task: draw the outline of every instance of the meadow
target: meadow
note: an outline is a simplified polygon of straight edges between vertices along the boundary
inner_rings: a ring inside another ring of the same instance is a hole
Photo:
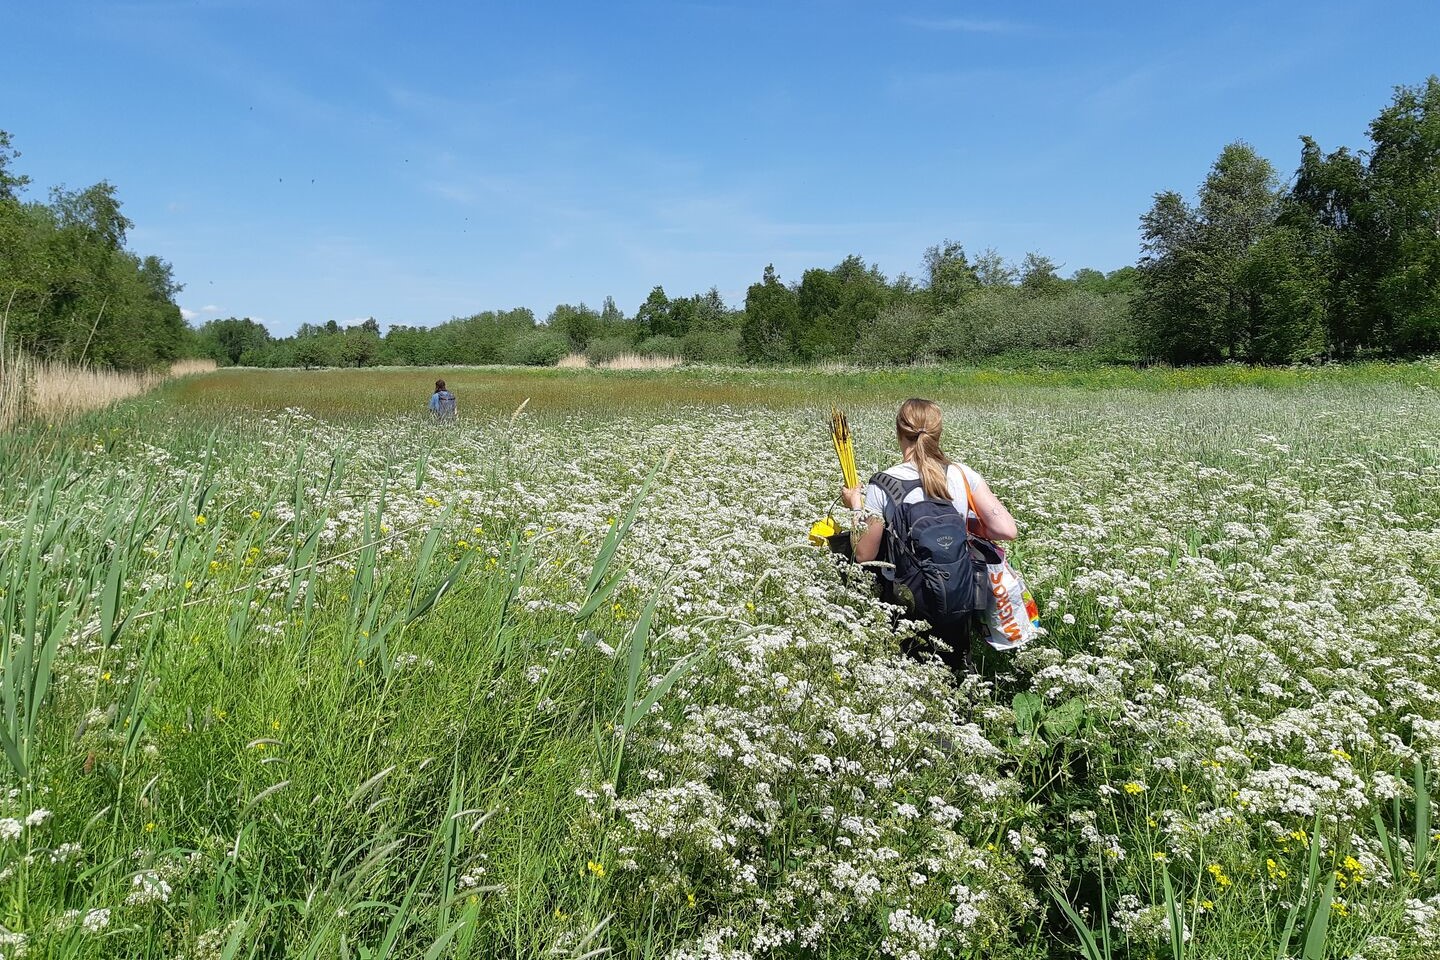
[[[1417,363],[1302,370],[860,371],[224,371],[174,382],[105,411],[0,435],[0,782],[0,957],[660,957],[1426,958],[1440,951],[1440,843],[1433,820],[1440,734],[1440,365]],[[987,655],[971,678],[899,652],[913,628],[872,596],[867,575],[806,544],[808,526],[835,503],[839,476],[826,430],[832,401],[848,408],[862,474],[894,462],[894,406],[916,393],[944,404],[946,449],[984,474],[1021,524],[1014,556],[1041,604],[1044,634],[1017,655]],[[421,407],[437,374],[461,397],[458,424],[431,424]]]

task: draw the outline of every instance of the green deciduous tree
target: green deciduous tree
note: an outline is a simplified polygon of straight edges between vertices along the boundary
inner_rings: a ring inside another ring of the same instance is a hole
[[[564,337],[573,352],[583,352],[590,341],[596,336],[602,325],[601,314],[582,303],[578,305],[561,304],[556,306],[547,319],[546,324],[551,330]]]
[[[671,303],[662,286],[656,285],[636,312],[636,319],[644,336],[666,335],[673,336],[678,334],[671,308]]]
[[[225,365],[236,365],[245,353],[262,351],[271,341],[271,336],[263,325],[249,318],[229,318],[210,320],[199,329],[197,337],[203,354]]]
[[[16,173],[11,168],[14,160],[20,156],[19,152],[13,149],[11,134],[0,129],[0,202],[18,202],[20,192],[30,183],[30,177]]]
[[[941,243],[927,248],[924,255],[924,261],[932,311],[938,312],[960,305],[980,284],[980,280],[970,263],[961,244],[947,239]]]
[[[1377,223],[1371,251],[1376,267],[1381,335],[1393,350],[1412,352],[1440,349],[1440,79],[1432,75],[1422,86],[1397,88],[1393,101],[1370,125],[1369,200]]]
[[[1201,225],[1198,217],[1177,192],[1167,191],[1157,194],[1150,210],[1142,218],[1141,290],[1135,305],[1142,332],[1143,348],[1153,356],[1173,362],[1216,362],[1222,357],[1213,312],[1206,306],[1210,295],[1208,277],[1202,275]]]
[[[766,266],[761,280],[748,288],[745,303],[745,317],[742,327],[742,343],[746,358],[754,362],[775,362],[791,359],[793,355],[789,339],[798,319],[798,309],[794,292],[780,281],[772,264]]]
[[[1150,211],[1142,218],[1143,250],[1136,307],[1146,350],[1153,356],[1180,363],[1232,360],[1271,362],[1313,358],[1325,350],[1324,278],[1312,257],[1313,234],[1282,220],[1283,201],[1274,168],[1245,142],[1225,146],[1201,187],[1193,210],[1174,192],[1159,193]]]
[[[1020,289],[1030,296],[1051,297],[1062,294],[1066,288],[1065,281],[1059,276],[1057,265],[1050,258],[1038,253],[1032,252],[1026,254],[1020,269]]]

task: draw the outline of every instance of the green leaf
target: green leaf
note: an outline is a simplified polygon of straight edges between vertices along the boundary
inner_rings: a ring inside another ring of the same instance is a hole
[[[576,614],[576,620],[583,620],[595,612],[614,592],[623,581],[628,568],[622,567],[592,593],[589,598]]]
[[[1068,736],[1074,734],[1081,728],[1086,716],[1086,706],[1083,700],[1077,697],[1067,700],[1055,708],[1046,712],[1042,724],[1046,732],[1056,737]]]
[[[455,563],[448,574],[410,613],[407,620],[407,624],[413,622],[426,614],[455,584],[473,559],[474,555],[473,551],[465,551]]]
[[[1021,693],[1016,695],[1012,703],[1012,709],[1016,718],[1016,729],[1023,734],[1031,734],[1035,729],[1037,720],[1043,709],[1043,700],[1039,695],[1031,693]]]
[[[1185,952],[1185,930],[1183,913],[1174,891],[1168,868],[1162,868],[1163,885],[1166,897],[1166,907],[1169,924],[1170,940],[1173,960],[1184,960]]]
[[[645,716],[658,700],[680,679],[692,671],[701,659],[708,653],[708,649],[703,649],[677,661],[666,674],[633,709],[627,717],[625,727],[627,734],[632,726]]]

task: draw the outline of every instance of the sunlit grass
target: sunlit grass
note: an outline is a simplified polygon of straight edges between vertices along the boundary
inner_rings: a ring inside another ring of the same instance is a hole
[[[600,409],[645,410],[681,405],[771,409],[845,402],[897,403],[917,394],[943,401],[982,402],[1011,390],[1029,401],[1064,402],[1066,392],[1125,391],[1156,393],[1236,388],[1290,390],[1330,385],[1366,388],[1389,384],[1440,387],[1440,364],[1423,362],[1397,365],[1375,364],[1310,368],[1263,368],[1239,367],[1137,369],[1125,367],[1098,367],[1080,370],[948,368],[872,371],[845,369],[835,371],[689,367],[678,370],[632,370],[492,368],[396,368],[353,370],[227,370],[172,386],[168,393],[175,404],[220,410],[235,409],[277,411],[296,406],[320,416],[422,416],[435,379],[443,377],[459,398],[461,415],[510,412],[528,396],[532,413],[573,413]]]

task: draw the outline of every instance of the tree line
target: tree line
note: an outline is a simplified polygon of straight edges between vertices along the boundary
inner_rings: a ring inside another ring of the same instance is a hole
[[[542,321],[527,309],[488,311],[429,327],[392,325],[383,335],[374,317],[354,325],[303,325],[294,336],[273,339],[261,324],[247,318],[212,319],[197,331],[202,352],[222,363],[262,366],[327,366],[492,364],[553,365],[566,356],[579,354],[598,364],[624,354],[675,357],[707,363],[810,363],[839,360],[890,365],[926,360],[978,360],[1002,354],[1039,350],[1088,350],[1103,359],[1124,361],[1135,356],[1129,313],[1137,270],[1130,266],[1107,274],[1087,269],[1061,279],[1052,260],[1033,254],[1015,268],[989,250],[972,265],[958,243],[933,246],[925,257],[931,266],[923,283],[903,275],[893,281],[855,255],[832,267],[807,270],[796,284],[783,284],[770,266],[739,307],[728,306],[717,289],[673,299],[657,285],[632,316],[626,316],[609,297],[599,309],[582,304],[559,304]]]
[[[1326,150],[1302,136],[1298,169],[1287,182],[1243,140],[1225,146],[1192,200],[1173,190],[1161,192],[1140,219],[1143,251],[1138,263],[1106,273],[1084,267],[1062,277],[1060,265],[1036,252],[1013,264],[989,248],[972,257],[959,242],[946,240],[925,250],[921,275],[890,277],[858,255],[784,279],[768,265],[737,304],[728,304],[716,289],[674,298],[658,285],[630,317],[608,297],[600,307],[561,303],[542,319],[526,308],[477,313],[428,327],[377,322],[305,324],[292,336],[277,338],[248,317],[216,319],[193,331],[180,321],[169,264],[122,249],[129,222],[107,182],[73,194],[57,187],[48,204],[20,202],[18,191],[28,181],[9,172],[10,139],[0,131],[0,294],[13,297],[12,326],[35,351],[135,367],[191,353],[226,363],[265,366],[552,364],[573,353],[601,363],[625,352],[717,363],[818,363],[1006,362],[1023,356],[1076,357],[1112,362],[1281,363],[1374,356],[1411,356],[1440,350],[1440,78],[1401,88],[1368,128],[1369,148]]]
[[[1143,251],[1135,315],[1142,342],[1150,355],[1175,363],[1210,363],[1229,360],[1268,363],[1371,355],[1415,355],[1440,350],[1440,80],[1433,76],[1420,86],[1398,88],[1392,101],[1368,127],[1370,148],[1356,153],[1343,147],[1327,153],[1311,137],[1303,137],[1299,165],[1287,189],[1270,163],[1243,142],[1229,144],[1214,163],[1193,204],[1171,190],[1160,194],[1142,219]]]
[[[21,193],[31,180],[11,169],[17,154],[9,134],[0,130],[0,306],[7,341],[39,357],[125,368],[145,368],[172,361],[191,349],[192,336],[174,299],[182,287],[174,281],[171,265],[157,256],[142,256],[125,249],[126,236],[133,224],[123,213],[114,186],[105,181],[77,191],[58,186],[50,191],[49,202],[23,201]]]

